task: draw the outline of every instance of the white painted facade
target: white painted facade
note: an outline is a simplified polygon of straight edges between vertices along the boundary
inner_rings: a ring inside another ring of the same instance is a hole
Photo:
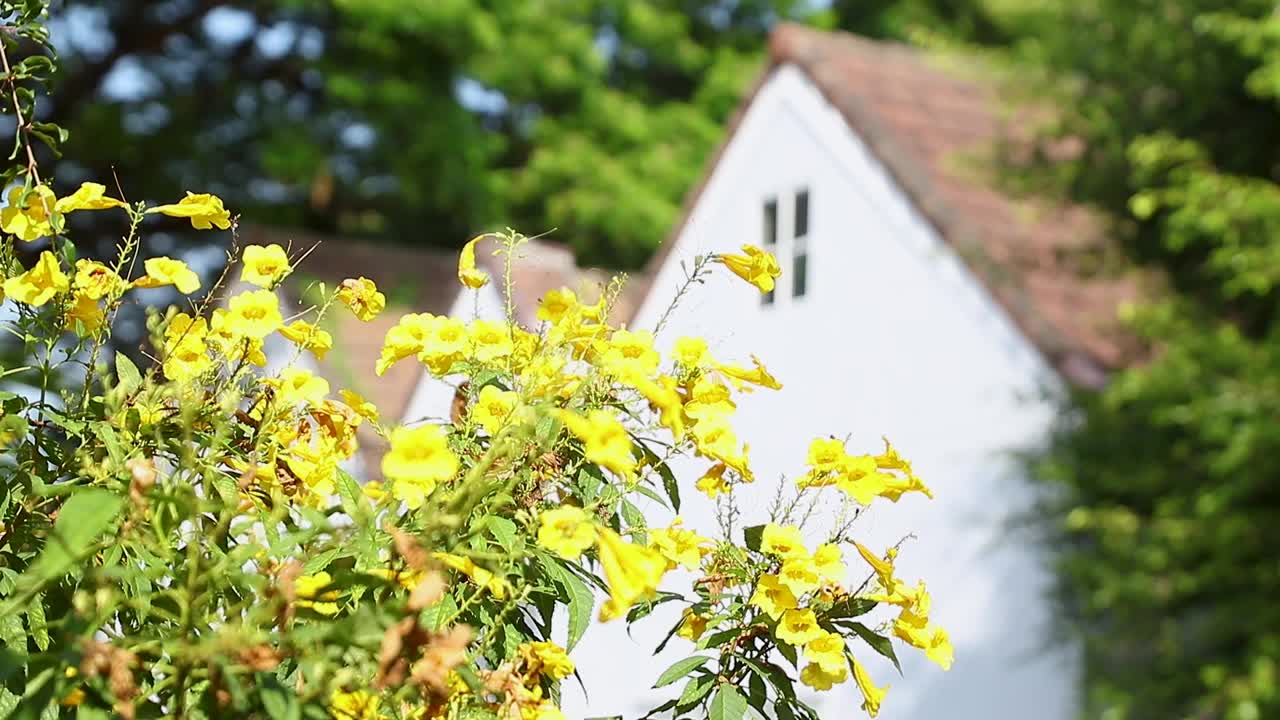
[[[935,501],[909,495],[896,504],[879,501],[857,521],[858,534],[871,548],[883,548],[914,532],[897,561],[903,580],[925,579],[933,597],[933,619],[949,631],[957,655],[953,669],[945,673],[911,648],[901,648],[904,676],[868,648],[855,648],[878,684],[892,686],[879,717],[889,720],[1065,720],[1074,716],[1077,681],[1073,653],[1049,647],[1048,576],[1029,541],[1009,527],[1033,497],[1010,454],[1040,441],[1054,412],[1044,395],[1060,386],[1058,377],[834,109],[798,69],[783,65],[759,88],[630,326],[651,330],[670,302],[694,257],[763,242],[764,203],[777,201],[777,254],[783,270],[773,305],[764,306],[758,291],[719,268],[709,283],[689,294],[657,339],[664,352],[682,334],[707,338],[717,359],[746,363],[754,352],[785,386],[782,393],[761,390],[740,399],[734,427],[749,445],[757,482],[745,490],[746,525],[763,521],[777,482],[800,476],[808,445],[815,436],[849,437],[850,452],[879,452],[887,435],[936,493]],[[657,658],[650,653],[676,618],[675,608],[661,609],[627,633],[621,622],[593,627],[572,654],[590,697],[571,679],[564,685],[564,710],[571,719],[615,715],[631,720],[679,691],[679,684],[659,691],[647,689],[665,667],[689,653],[689,644],[677,639]],[[674,469],[682,479],[685,524],[715,534],[714,505],[691,486],[709,463],[696,459]],[[445,415],[454,388],[425,374],[404,418],[405,422]],[[806,293],[793,298],[795,194],[809,193]],[[499,294],[491,287],[460,294],[450,314],[461,318],[505,316]],[[814,697],[825,718],[859,717],[860,696],[851,682]]]
[[[684,276],[680,261],[763,241],[763,206],[771,197],[778,202],[778,256],[783,269],[773,306],[763,306],[758,292],[723,271],[689,296],[657,339],[665,351],[680,334],[708,337],[716,358],[745,361],[755,352],[784,386],[783,392],[758,391],[740,401],[735,426],[750,448],[757,480],[746,506],[761,521],[778,478],[800,476],[809,441],[821,435],[849,436],[851,451],[878,452],[882,435],[890,438],[937,494],[936,501],[909,495],[896,504],[879,501],[857,523],[865,543],[880,549],[913,532],[897,563],[904,580],[925,579],[934,599],[934,619],[949,631],[957,653],[953,669],[945,673],[912,649],[901,650],[904,678],[866,647],[860,652],[877,683],[892,685],[879,717],[891,720],[1066,720],[1073,716],[1077,683],[1073,654],[1049,647],[1048,577],[1028,541],[1008,528],[1032,496],[1009,453],[1038,442],[1053,416],[1043,392],[1060,384],[1052,370],[899,188],[842,117],[797,68],[784,65],[759,89],[632,323],[633,329],[653,328]],[[573,654],[587,687],[594,689],[587,708],[575,683],[566,686],[565,709],[570,718],[616,714],[635,718],[648,700],[671,696],[644,690],[669,663],[687,654],[688,644],[650,655],[673,616],[657,613],[628,636],[620,625],[593,630]],[[794,199],[801,190],[810,192],[806,296],[792,298]],[[859,716],[859,694],[851,682],[823,695],[824,718]],[[709,532],[715,528],[712,503],[693,490],[689,479],[683,512],[686,522]],[[696,460],[676,476],[696,479],[707,463]]]

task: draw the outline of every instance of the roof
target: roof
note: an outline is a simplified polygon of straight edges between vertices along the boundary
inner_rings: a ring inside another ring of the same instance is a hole
[[[1004,113],[1000,89],[990,80],[980,81],[943,64],[924,52],[905,45],[868,40],[846,33],[821,31],[793,24],[781,24],[770,37],[771,66],[731,121],[729,137],[710,163],[713,170],[756,93],[779,66],[791,64],[800,69],[870,149],[917,208],[966,263],[1022,331],[1065,378],[1084,387],[1101,385],[1108,371],[1134,361],[1137,347],[1121,326],[1115,309],[1141,295],[1135,273],[1107,274],[1097,268],[1111,248],[1103,223],[1086,209],[1065,203],[1017,196],[1001,187],[996,171],[985,170],[966,159],[992,168],[995,150],[1011,141],[1025,145],[1027,113]],[[706,180],[686,198],[684,216],[648,269],[650,278],[669,254],[706,185]]]

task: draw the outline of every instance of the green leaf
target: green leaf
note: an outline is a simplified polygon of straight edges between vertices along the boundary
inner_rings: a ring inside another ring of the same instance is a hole
[[[590,624],[595,602],[593,593],[580,578],[554,560],[548,559],[544,564],[552,580],[566,593],[569,618],[566,650],[572,650],[583,635]]]
[[[280,684],[276,676],[264,674],[259,688],[259,692],[262,705],[268,716],[274,720],[301,720],[301,709],[296,695]]]
[[[734,688],[728,685],[721,685],[710,705],[708,720],[740,720],[746,716],[748,704],[745,698]]]
[[[141,387],[143,383],[143,378],[138,368],[124,352],[115,352],[115,366],[118,384],[118,388],[127,395],[131,394]]]
[[[43,550],[23,576],[38,583],[60,576],[70,570],[79,558],[87,554],[98,537],[108,529],[123,504],[123,498],[109,491],[99,488],[84,488],[76,491],[62,506]]]
[[[869,599],[850,596],[834,603],[831,609],[826,615],[830,619],[836,619],[856,617],[864,614],[875,608],[877,603]]]
[[[659,676],[653,687],[658,688],[668,685],[684,677],[709,662],[710,658],[706,656],[696,655],[680,660],[673,664]]]
[[[344,513],[353,518],[363,517],[367,505],[363,499],[363,494],[359,485],[353,477],[339,468],[336,473],[338,494]]]
[[[696,704],[709,694],[716,684],[717,678],[713,673],[702,673],[690,679],[685,685],[676,703],[677,707],[684,708]]]
[[[510,520],[496,515],[488,517],[488,526],[491,533],[495,539],[503,549],[509,552],[513,552],[515,548],[517,536],[517,529],[515,524]]]
[[[746,526],[743,531],[745,544],[748,549],[756,551],[761,551],[762,536],[765,525]]]
[[[50,640],[46,619],[43,594],[37,594],[30,602],[26,609],[27,623],[30,636],[37,646],[42,652],[49,650]]]
[[[877,634],[861,623],[855,622],[840,623],[840,625],[848,628],[858,635],[877,652],[890,660],[902,675],[901,667],[891,642],[888,638]]]

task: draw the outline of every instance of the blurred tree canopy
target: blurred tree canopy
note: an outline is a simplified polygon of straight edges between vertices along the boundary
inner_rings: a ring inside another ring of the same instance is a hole
[[[251,220],[421,244],[454,245],[476,231],[506,224],[535,231],[557,228],[556,237],[573,243],[582,262],[637,267],[672,227],[684,192],[696,181],[732,110],[760,66],[768,28],[782,19],[879,28],[878,35],[904,34],[913,21],[947,27],[949,0],[883,0],[822,11],[806,0],[273,0],[70,0],[58,9],[55,25],[66,68],[55,92],[51,119],[73,131],[66,153],[86,165],[57,167],[60,185],[117,174],[130,197],[150,197],[175,184],[210,189]]]
[[[1115,232],[1135,260],[1164,271],[1171,287],[1163,302],[1134,314],[1134,326],[1154,350],[1149,363],[1120,374],[1100,393],[1079,393],[1038,465],[1055,490],[1047,515],[1060,570],[1060,595],[1076,636],[1084,639],[1088,717],[1121,720],[1184,718],[1243,720],[1280,716],[1280,603],[1280,524],[1280,325],[1280,141],[1280,17],[1272,0],[1065,0],[1053,7],[1037,33],[1016,40],[1019,61],[1044,71],[1060,101],[1057,134],[1083,143],[1078,161],[1053,168],[1053,178],[1077,199],[1104,208],[1116,219]]]

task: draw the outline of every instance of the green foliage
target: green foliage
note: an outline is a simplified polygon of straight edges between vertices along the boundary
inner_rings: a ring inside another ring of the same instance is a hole
[[[1021,40],[1022,57],[1057,78],[1059,133],[1082,141],[1084,151],[1062,176],[1071,195],[1113,213],[1116,233],[1134,259],[1162,271],[1171,290],[1157,305],[1130,314],[1136,333],[1148,341],[1154,359],[1116,376],[1102,393],[1078,393],[1038,466],[1055,491],[1045,514],[1060,572],[1060,593],[1071,627],[1084,644],[1088,716],[1131,719],[1193,717],[1251,720],[1280,713],[1275,673],[1280,657],[1280,618],[1271,599],[1279,581],[1273,555],[1280,538],[1272,518],[1280,505],[1277,469],[1280,360],[1280,190],[1276,175],[1280,113],[1274,79],[1280,57],[1274,3],[1249,0],[1186,0],[1138,2],[1061,3],[1041,33]]]

